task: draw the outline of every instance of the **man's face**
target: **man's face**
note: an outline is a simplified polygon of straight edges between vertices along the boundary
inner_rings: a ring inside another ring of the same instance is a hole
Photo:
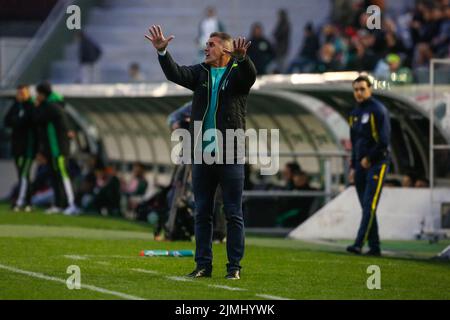
[[[212,37],[208,39],[204,52],[205,52],[205,58],[204,62],[207,64],[211,64],[213,65],[218,63],[218,62],[222,57],[226,53],[222,50],[224,49],[223,43],[221,39],[217,37]]]
[[[42,104],[46,99],[45,95],[44,95],[41,93],[37,93],[36,98],[36,105],[38,106]]]
[[[390,62],[388,63],[389,67],[389,68],[391,72],[394,72],[398,71],[399,67],[400,69],[400,63],[398,62]]]
[[[284,180],[286,181],[290,181],[292,179],[292,175],[293,175],[291,170],[290,167],[286,166],[283,168],[282,175]]]
[[[211,18],[215,16],[215,10],[212,8],[208,8],[206,12],[207,17]]]
[[[254,38],[258,38],[262,37],[262,28],[258,26],[256,26],[253,31],[253,36]]]
[[[30,96],[29,89],[25,87],[23,88],[17,89],[16,96],[17,101],[22,102],[26,101],[28,100]]]
[[[304,187],[306,186],[308,181],[307,180],[307,176],[303,174],[297,174],[293,176],[293,181],[296,187]]]
[[[402,187],[411,187],[413,186],[413,182],[411,178],[412,177],[410,177],[406,175],[406,177],[405,175],[402,179],[401,185],[402,183]]]
[[[371,89],[368,85],[366,81],[361,81],[353,84],[354,95],[355,99],[358,103],[360,103],[370,98],[372,93]]]

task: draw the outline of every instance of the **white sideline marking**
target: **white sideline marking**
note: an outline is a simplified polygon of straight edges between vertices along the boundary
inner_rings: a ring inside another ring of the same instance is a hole
[[[96,261],[97,264],[101,265],[110,266],[111,264],[111,263],[103,261]]]
[[[165,278],[170,280],[177,281],[186,282],[190,282],[194,280],[192,280],[184,277],[176,276],[166,276]]]
[[[291,299],[278,296],[262,294],[256,294],[257,297],[259,297],[272,300],[291,300]]]
[[[208,285],[208,287],[223,289],[233,291],[247,291],[247,289],[240,288],[227,286],[225,285]]]
[[[131,268],[132,272],[133,271],[144,273],[153,274],[158,274],[158,272],[153,270],[142,269],[138,268]]]
[[[8,271],[21,274],[40,279],[62,283],[66,286],[66,280],[64,279],[46,275],[41,273],[33,272],[20,269],[0,264],[0,268]],[[136,296],[130,295],[123,293],[106,289],[92,285],[85,284],[81,284],[81,287],[85,289],[110,295],[116,296],[123,299],[136,300],[144,300],[146,299]]]
[[[236,287],[232,287],[224,285],[217,285],[209,284],[208,287],[227,290],[232,291],[248,291],[248,289],[240,288]],[[184,277],[178,276],[165,276],[166,279],[175,281],[186,282],[195,282],[193,281],[195,280]],[[278,296],[262,294],[256,294],[257,297],[260,297],[265,299],[276,300],[291,300],[291,299]],[[158,274],[158,272],[153,270],[144,269],[136,268],[131,268],[130,270],[137,272],[153,274]]]
[[[64,255],[65,258],[76,260],[87,260],[87,257],[79,255]]]

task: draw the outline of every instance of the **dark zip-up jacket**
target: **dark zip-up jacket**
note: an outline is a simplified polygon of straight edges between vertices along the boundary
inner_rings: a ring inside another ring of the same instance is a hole
[[[12,129],[11,138],[11,149],[14,157],[24,156],[34,158],[36,152],[37,146],[36,129],[33,122],[34,103],[31,98],[22,103],[16,100],[9,110],[4,119],[4,126]]]
[[[364,157],[368,157],[369,161],[374,164],[380,161],[389,161],[389,156],[391,129],[389,113],[385,106],[377,99],[371,97],[354,108],[349,115],[350,134],[352,145],[352,153],[351,168],[358,168],[358,164]]]
[[[53,157],[55,158],[61,155],[65,156],[69,156],[69,139],[67,134],[69,130],[69,126],[66,112],[63,107],[64,102],[61,97],[53,92],[44,103],[37,107],[34,113],[34,120],[38,128],[39,133],[40,151],[44,153],[47,157]]]
[[[250,90],[256,79],[256,70],[254,64],[248,56],[244,56],[246,57],[240,61],[236,59],[231,59],[220,82],[216,113],[216,128],[222,133],[223,139],[223,150],[226,151],[226,129],[243,129],[245,132],[246,122],[246,118],[247,98]],[[191,147],[193,156],[196,145],[201,142],[201,131],[194,138],[194,121],[203,121],[209,105],[212,90],[211,83],[210,66],[204,63],[188,66],[179,66],[172,58],[168,51],[163,55],[158,55],[159,62],[167,79],[184,87],[193,91],[192,110],[191,116],[190,131],[192,140]],[[237,154],[235,145],[234,159],[236,159]],[[226,160],[226,154],[224,154],[222,159]]]

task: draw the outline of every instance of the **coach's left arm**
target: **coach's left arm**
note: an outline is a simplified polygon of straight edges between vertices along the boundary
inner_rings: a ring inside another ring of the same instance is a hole
[[[238,79],[237,83],[239,87],[244,93],[248,93],[250,89],[256,80],[256,76],[257,72],[255,67],[253,63],[246,53],[251,44],[251,41],[246,42],[244,38],[240,37],[233,40],[233,51],[224,48],[224,51],[229,54],[234,58],[235,58],[238,65],[238,73],[237,77]]]

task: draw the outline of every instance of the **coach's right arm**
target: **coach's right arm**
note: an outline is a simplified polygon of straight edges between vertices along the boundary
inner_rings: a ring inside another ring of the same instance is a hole
[[[186,66],[179,66],[173,59],[167,50],[165,50],[162,52],[158,51],[158,59],[162,69],[165,75],[168,80],[173,82],[193,91],[195,88],[201,69],[200,65]]]
[[[197,80],[200,73],[200,65],[188,66],[180,66],[175,62],[167,51],[167,47],[169,43],[174,37],[173,34],[166,39],[162,32],[161,26],[157,25],[153,25],[149,29],[150,34],[145,36],[152,44],[158,52],[158,58],[163,71],[167,79],[191,90],[194,90],[196,85]]]

